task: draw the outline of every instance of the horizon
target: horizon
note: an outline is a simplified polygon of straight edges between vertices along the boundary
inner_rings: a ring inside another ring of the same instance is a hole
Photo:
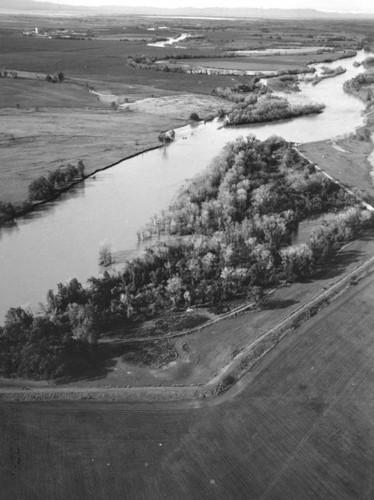
[[[225,0],[137,0],[46,0],[47,3],[62,4],[78,7],[109,7],[113,6],[118,7],[142,8],[177,9],[222,9],[232,10],[237,8],[246,9],[279,9],[283,10],[292,9],[302,10],[307,9],[317,10],[322,12],[351,13],[358,13],[363,14],[368,13],[374,13],[374,7],[371,0],[361,0],[354,2],[351,0],[283,0],[281,8],[276,0],[263,0],[259,2],[255,0],[250,1],[240,0],[232,0],[228,8]],[[42,0],[33,0],[38,3],[46,3]]]

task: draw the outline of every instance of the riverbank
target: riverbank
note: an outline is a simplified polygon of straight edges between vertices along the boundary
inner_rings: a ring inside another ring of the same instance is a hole
[[[371,232],[364,237],[355,241],[345,247],[329,266],[328,274],[326,269],[321,270],[320,276],[312,283],[295,284],[276,290],[269,303],[264,309],[245,313],[239,316],[225,319],[214,325],[203,326],[199,332],[183,336],[174,342],[179,354],[178,360],[163,368],[150,370],[118,360],[105,376],[62,383],[39,382],[22,379],[0,379],[0,400],[17,402],[26,401],[54,401],[58,400],[81,401],[116,401],[137,402],[188,401],[221,395],[242,378],[246,373],[251,372],[262,357],[270,352],[286,335],[290,335],[313,316],[328,308],[337,300],[345,300],[344,295],[355,295],[355,287],[362,280],[373,280],[374,261],[372,256],[374,248]],[[214,335],[214,346],[211,340]],[[235,330],[235,338],[231,337]]]
[[[222,100],[210,96],[184,95],[180,97],[174,96],[170,105],[165,105],[165,99],[160,101],[156,98],[132,104],[132,108],[112,111],[108,109],[86,108],[53,108],[49,107],[18,109],[4,108],[0,110],[0,153],[1,159],[0,174],[2,181],[0,188],[0,201],[23,202],[28,196],[28,186],[33,179],[69,163],[77,163],[80,159],[85,163],[87,175],[91,175],[100,170],[121,161],[159,146],[158,136],[161,131],[180,127],[188,123],[190,114],[197,111],[202,119],[213,117],[222,106]]]
[[[317,165],[347,187],[359,190],[363,195],[367,194],[370,200],[374,200],[374,191],[373,164],[371,160],[373,154],[374,146],[372,139],[374,132],[374,105],[372,97],[374,91],[373,74],[372,70],[366,69],[363,74],[344,83],[344,90],[359,99],[366,105],[365,114],[365,125],[347,136],[339,137],[334,140],[322,141],[301,144],[298,149],[308,157],[312,163]]]

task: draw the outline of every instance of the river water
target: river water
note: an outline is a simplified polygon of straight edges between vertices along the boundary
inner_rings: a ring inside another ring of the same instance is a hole
[[[180,36],[176,37],[171,37],[166,40],[146,44],[149,46],[161,48],[176,44],[184,40],[190,36],[186,33],[182,33]]]
[[[219,129],[219,122],[215,121],[205,124],[184,127],[176,131],[176,142],[164,149],[158,149],[123,162],[112,168],[97,174],[57,200],[46,205],[38,211],[19,219],[15,226],[0,229],[0,324],[9,307],[22,306],[37,310],[39,302],[43,302],[48,289],[55,288],[57,283],[76,277],[84,282],[88,277],[99,274],[98,257],[99,246],[105,241],[110,242],[113,251],[129,257],[138,251],[137,230],[147,222],[151,216],[167,206],[180,186],[188,179],[204,169],[227,142],[241,135],[255,134],[260,140],[276,134],[295,142],[308,142],[327,139],[350,132],[363,123],[362,102],[344,93],[342,86],[344,82],[363,70],[352,67],[355,60],[362,60],[368,55],[360,51],[356,57],[335,62],[330,67],[343,66],[347,68],[347,73],[323,81],[315,86],[301,82],[302,95],[311,101],[326,103],[326,108],[323,114],[276,123]]]

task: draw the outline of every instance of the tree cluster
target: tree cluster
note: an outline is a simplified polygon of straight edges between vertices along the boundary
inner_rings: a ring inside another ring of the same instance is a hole
[[[228,120],[226,125],[238,125],[283,120],[305,115],[322,113],[325,106],[321,104],[294,105],[289,103],[286,99],[280,97],[267,94],[267,95],[257,97],[255,94],[249,102],[240,103],[228,114]]]
[[[252,104],[256,102],[258,95],[265,94],[271,91],[267,86],[262,84],[258,82],[259,78],[254,78],[251,82],[244,84],[238,84],[234,86],[224,88],[218,87],[212,90],[212,95],[225,99],[229,100],[235,103],[241,103]]]
[[[31,206],[29,202],[17,203],[16,204],[9,202],[4,202],[0,201],[0,227],[3,225],[14,222],[15,218],[24,214],[30,210]]]
[[[31,201],[52,199],[64,188],[75,180],[83,178],[85,167],[83,162],[80,159],[77,166],[69,164],[65,169],[59,168],[51,172],[46,176],[41,176],[32,181],[29,186],[29,200]]]
[[[371,104],[374,102],[374,92],[372,87],[374,83],[374,73],[365,72],[367,73],[361,73],[354,78],[345,82],[343,86],[344,90],[348,93],[356,95],[366,103]]]
[[[54,73],[53,75],[49,74],[46,75],[46,81],[50,83],[59,83],[63,82],[65,78],[63,73],[61,72],[57,72],[59,73]]]
[[[55,319],[45,315],[36,317],[20,308],[11,308],[6,315],[4,327],[0,329],[0,375],[5,376],[14,376],[46,379],[72,375],[90,367],[92,359],[88,343],[73,338],[69,324],[65,323],[59,319]]]

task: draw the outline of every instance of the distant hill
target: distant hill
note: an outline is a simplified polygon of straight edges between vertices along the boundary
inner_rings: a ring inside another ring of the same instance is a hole
[[[117,5],[105,5],[98,7],[94,7],[74,6],[63,4],[30,0],[1,0],[0,11],[11,11],[34,12],[50,14],[65,12],[85,12],[91,14],[98,13],[114,13],[165,16],[224,17],[234,17],[251,18],[316,19],[320,18],[329,19],[337,18],[342,19],[358,18],[363,19],[369,18],[374,18],[374,13],[351,13],[329,12],[320,11],[312,9],[278,9],[250,8],[221,8],[217,7],[207,8],[158,8],[142,6],[140,7],[129,7]]]

